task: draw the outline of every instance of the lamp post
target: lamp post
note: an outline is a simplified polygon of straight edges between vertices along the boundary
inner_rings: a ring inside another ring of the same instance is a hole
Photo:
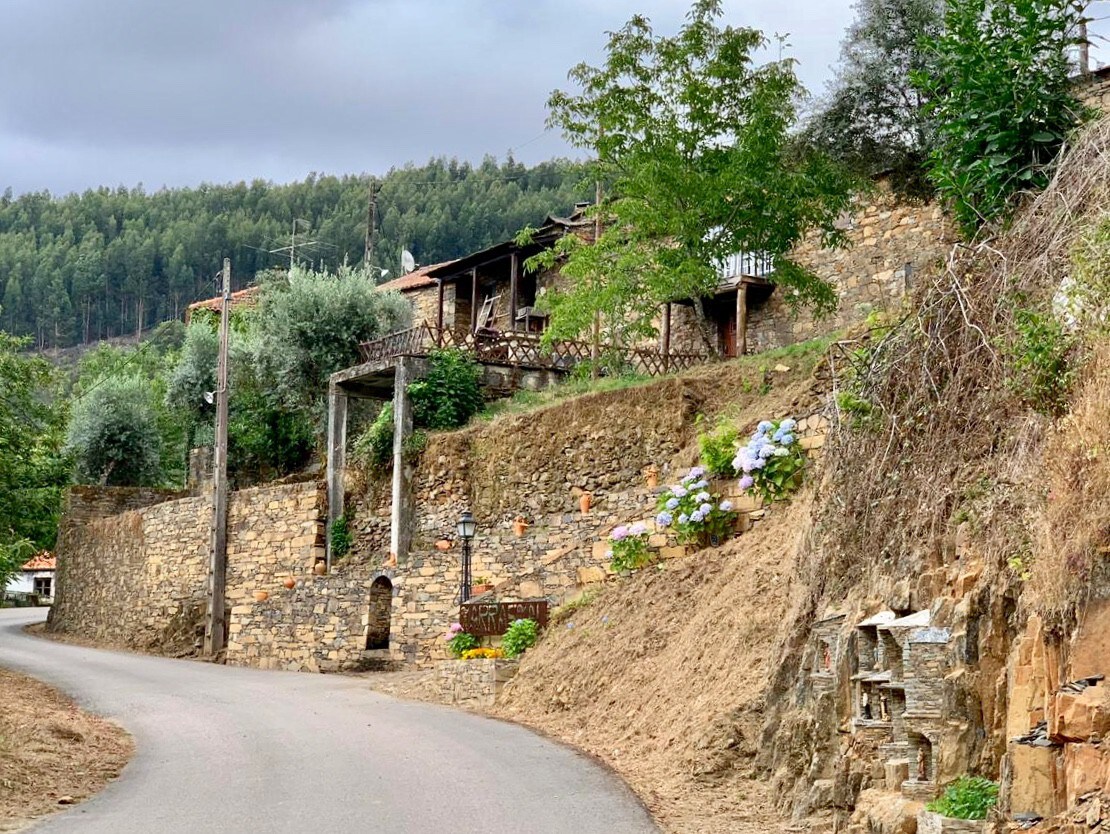
[[[476,522],[471,512],[467,509],[461,515],[457,523],[457,531],[462,543],[462,572],[460,592],[460,605],[469,600],[471,587],[471,543],[476,531]]]

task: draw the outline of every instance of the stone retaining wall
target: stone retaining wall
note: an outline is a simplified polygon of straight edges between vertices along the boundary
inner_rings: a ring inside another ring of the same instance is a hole
[[[485,658],[470,660],[445,660],[436,665],[436,684],[439,694],[439,699],[446,703],[469,708],[488,708],[492,706],[505,683],[512,679],[520,666],[517,660]]]

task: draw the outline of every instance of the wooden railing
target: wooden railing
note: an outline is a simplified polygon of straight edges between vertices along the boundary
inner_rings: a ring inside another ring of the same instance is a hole
[[[479,333],[436,328],[426,323],[373,341],[361,343],[359,347],[363,362],[386,362],[400,356],[425,356],[433,349],[455,348],[471,354],[477,362],[518,367],[571,371],[578,364],[590,361],[594,349],[590,343],[571,340],[559,340],[548,346],[543,345],[541,334],[514,331]],[[616,349],[602,344],[599,349],[602,356],[609,360],[614,357],[630,371],[645,375],[656,376],[687,369],[716,360],[717,356],[706,353],[677,353],[645,348],[628,348]]]

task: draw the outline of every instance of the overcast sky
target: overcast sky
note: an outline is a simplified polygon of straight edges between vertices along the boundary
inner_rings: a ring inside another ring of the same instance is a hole
[[[688,7],[687,0],[0,0],[3,44],[0,54],[0,183],[19,192],[46,188],[59,193],[101,185],[189,185],[265,178],[281,182],[302,178],[308,173],[382,173],[392,167],[442,154],[472,160],[513,149],[518,159],[530,163],[570,152],[556,131],[543,134],[547,93],[566,84],[566,70],[582,59],[595,63],[602,57],[606,31],[617,28],[633,13],[647,13],[659,32],[674,32]],[[726,22],[787,34],[803,80],[812,91],[820,92],[838,55],[840,38],[852,15],[852,0],[726,0]]]

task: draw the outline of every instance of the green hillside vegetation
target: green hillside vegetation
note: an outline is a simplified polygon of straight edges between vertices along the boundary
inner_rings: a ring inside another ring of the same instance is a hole
[[[298,263],[334,271],[342,264],[360,265],[364,259],[371,179],[365,175],[311,176],[300,182],[280,186],[264,181],[145,192],[142,188],[103,188],[58,198],[44,191],[13,197],[9,189],[0,199],[0,328],[13,334],[32,336],[34,347],[60,347],[144,331],[162,321],[180,317],[189,302],[215,294],[214,278],[225,256],[233,257],[235,288],[247,284],[260,271],[288,263],[288,255],[269,251],[289,246],[295,218],[297,222]],[[411,249],[420,264],[454,258],[505,239],[554,211],[566,211],[586,195],[582,165],[555,159],[529,168],[510,159],[499,163],[490,156],[478,166],[442,158],[394,169],[378,181],[378,231],[370,263],[399,276],[401,248]]]

